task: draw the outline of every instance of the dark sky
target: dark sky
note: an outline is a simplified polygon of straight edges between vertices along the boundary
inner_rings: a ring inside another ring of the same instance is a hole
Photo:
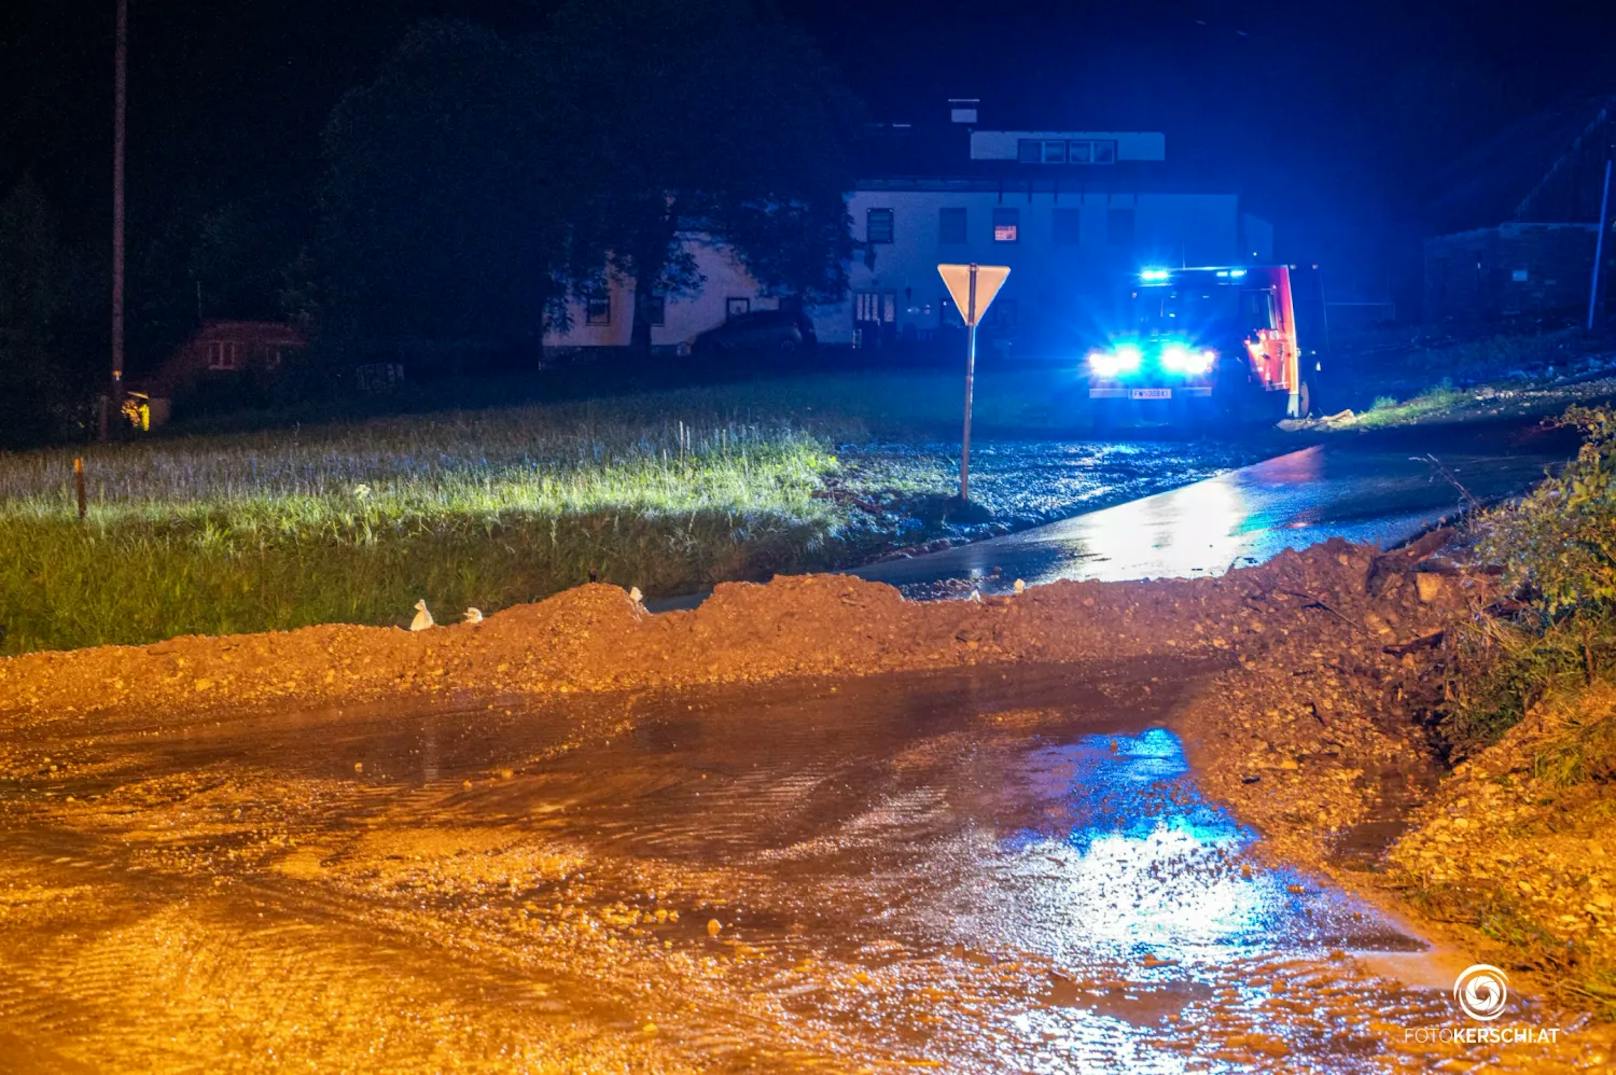
[[[1418,230],[1418,209],[1439,167],[1459,151],[1517,117],[1573,96],[1616,91],[1616,4],[1301,2],[1285,5],[1157,0],[1055,4],[945,0],[888,4],[779,0],[783,12],[809,29],[877,118],[920,120],[939,115],[948,96],[980,96],[984,123],[1042,121],[1054,126],[1166,130],[1170,158],[1221,184],[1235,183],[1276,222],[1287,257],[1328,257],[1372,266],[1386,246]],[[265,191],[307,202],[323,119],[343,89],[366,78],[413,19],[457,14],[512,30],[536,28],[549,5],[535,0],[368,0],[131,0],[131,212],[135,230],[183,206]],[[0,9],[0,186],[32,171],[75,227],[98,234],[107,219],[112,0],[7,0]]]

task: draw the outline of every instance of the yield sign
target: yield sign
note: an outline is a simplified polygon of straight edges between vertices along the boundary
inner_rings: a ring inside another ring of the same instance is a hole
[[[937,268],[967,326],[973,326],[977,324],[1003,285],[1010,272],[1010,266],[981,265],[973,264],[939,264]]]

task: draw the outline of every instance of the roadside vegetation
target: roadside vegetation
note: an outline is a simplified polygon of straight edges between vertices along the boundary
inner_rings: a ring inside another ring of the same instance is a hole
[[[1251,459],[1251,449],[1226,446],[1023,441],[979,447],[971,516],[954,512],[958,377],[917,373],[802,377],[593,400],[288,427],[252,433],[170,437],[111,446],[0,455],[0,653],[149,641],[190,633],[232,633],[330,622],[405,623],[419,597],[447,621],[471,605],[488,612],[599,578],[654,595],[686,592],[726,579],[754,579],[869,560],[893,549],[987,536],[1195,479]],[[1027,408],[1048,406],[1047,377],[984,377],[978,429],[1044,430]],[[71,469],[75,453],[85,460],[87,513],[78,519]]]
[[[1518,502],[1489,511],[1474,522],[1477,552],[1484,561],[1503,566],[1506,598],[1476,614],[1451,640],[1446,697],[1437,732],[1460,766],[1392,855],[1396,875],[1418,904],[1435,917],[1471,925],[1500,945],[1499,959],[1544,972],[1569,998],[1616,1019],[1616,839],[1616,412],[1608,408],[1571,408],[1560,421],[1581,431],[1585,439],[1575,459]]]
[[[1530,325],[1468,336],[1406,330],[1383,330],[1338,342],[1325,408],[1329,413],[1287,427],[1327,431],[1359,431],[1453,421],[1555,414],[1572,404],[1616,397],[1616,340],[1606,336],[1590,337],[1579,328]]]
[[[86,457],[89,511],[77,520],[66,452],[32,453],[0,460],[0,539],[8,553],[0,580],[0,617],[8,652],[109,642],[141,642],[183,633],[223,633],[333,621],[391,623],[423,595],[447,618],[470,605],[492,608],[539,597],[598,576],[653,591],[800,563],[834,528],[833,506],[815,496],[835,461],[817,439],[780,423],[732,421],[701,413],[684,419],[535,407],[492,412],[379,421],[274,434],[159,442],[90,452]]]

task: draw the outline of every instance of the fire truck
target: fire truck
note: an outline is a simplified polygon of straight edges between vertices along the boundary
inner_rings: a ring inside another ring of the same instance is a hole
[[[1090,402],[1097,425],[1161,423],[1203,418],[1232,423],[1273,422],[1285,417],[1305,417],[1316,408],[1324,369],[1324,309],[1316,270],[1279,265],[1143,269],[1131,283],[1117,322],[1125,327],[1086,355]]]

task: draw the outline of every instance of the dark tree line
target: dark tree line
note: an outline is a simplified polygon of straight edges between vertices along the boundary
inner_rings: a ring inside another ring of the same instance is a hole
[[[581,1],[564,6],[541,36],[513,41],[464,23],[434,22],[417,27],[372,83],[345,96],[326,130],[327,174],[321,242],[333,322],[374,341],[396,336],[536,340],[564,312],[564,300],[614,277],[633,282],[638,296],[675,296],[700,285],[682,235],[697,234],[732,250],[766,288],[810,302],[840,296],[845,287],[847,152],[853,105],[806,35],[738,0],[607,5]],[[643,301],[635,312],[633,341],[649,346],[649,321]]]
[[[87,249],[64,238],[59,220],[39,186],[26,175],[0,201],[0,449],[38,444],[81,426],[88,418],[87,404],[98,372],[92,352],[97,337],[91,323],[107,290],[96,259]]]
[[[558,9],[536,32],[499,32],[473,23],[437,20],[417,24],[367,81],[342,96],[319,133],[324,174],[289,178],[282,173],[211,198],[205,185],[183,192],[167,216],[132,227],[130,318],[133,373],[150,368],[204,317],[289,318],[308,326],[328,360],[353,361],[411,346],[496,348],[525,362],[537,359],[544,328],[565,318],[566,302],[614,278],[635,284],[638,295],[678,296],[700,285],[683,236],[698,234],[736,254],[765,288],[809,303],[841,296],[849,244],[844,201],[856,105],[805,34],[752,0],[651,0],[630,6],[574,0]],[[0,440],[16,444],[74,432],[105,365],[106,259],[94,237],[62,240],[47,192],[25,179],[0,197]],[[650,327],[645,305],[635,311],[633,341],[647,347]]]

